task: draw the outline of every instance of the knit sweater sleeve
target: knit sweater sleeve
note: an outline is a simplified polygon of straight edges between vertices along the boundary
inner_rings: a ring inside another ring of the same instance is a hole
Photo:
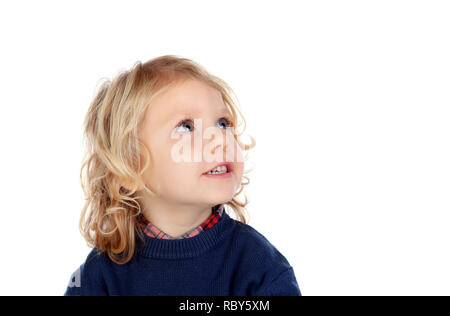
[[[241,255],[241,261],[243,265],[241,269],[246,275],[240,274],[239,277],[246,280],[247,284],[246,295],[253,296],[301,296],[301,292],[293,268],[285,257],[266,237],[249,225],[238,224],[242,227],[241,236],[245,242],[244,251],[245,255]]]
[[[266,287],[262,289],[262,291],[260,295],[265,296],[300,296],[302,295],[300,290],[292,267],[282,272],[272,281]]]
[[[73,273],[71,277],[68,285],[64,294],[64,296],[104,296],[108,295],[105,283],[102,276],[101,262],[102,258],[94,248],[89,254],[87,258],[83,264]]]

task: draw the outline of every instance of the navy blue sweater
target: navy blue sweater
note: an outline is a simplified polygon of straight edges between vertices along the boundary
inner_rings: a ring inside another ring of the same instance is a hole
[[[301,294],[293,269],[285,257],[260,233],[250,226],[234,219],[224,212],[218,223],[210,229],[190,238],[170,240],[152,238],[145,235],[145,244],[137,250],[135,256],[128,263],[120,265],[110,260],[106,253],[100,254],[96,247],[91,251],[84,262],[73,274],[64,295],[109,295],[114,296],[133,295],[240,296],[280,296],[284,295],[297,296]]]

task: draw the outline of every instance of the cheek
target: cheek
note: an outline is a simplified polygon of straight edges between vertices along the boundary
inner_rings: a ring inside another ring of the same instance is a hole
[[[159,174],[163,177],[166,184],[173,185],[183,185],[193,181],[198,172],[194,163],[188,161],[183,161],[180,156],[174,157],[174,152],[178,153],[180,148],[174,150],[171,144],[168,147],[166,143],[164,150],[164,153],[161,157],[160,164],[159,164],[161,172]]]
[[[196,188],[197,183],[195,182],[196,180],[192,174],[192,167],[184,163],[176,163],[171,161],[167,161],[160,165],[160,169],[158,173],[158,177],[157,182],[160,186],[160,192],[161,196],[171,199],[177,199],[183,196],[189,195],[188,196],[192,195],[192,191]]]
[[[235,154],[233,158],[234,163],[236,172],[236,176],[237,176],[240,178],[242,178],[244,167],[244,159],[242,151],[236,142],[234,145],[233,151],[234,149]]]
[[[189,134],[178,134],[177,138],[168,140],[162,145],[164,149],[164,160],[171,163],[184,162],[192,161],[193,157],[194,157],[193,153],[194,149],[194,138]]]
[[[244,167],[244,163],[242,162],[235,162],[234,166],[235,168],[235,175],[237,182],[238,186],[242,181]]]
[[[192,180],[192,168],[194,167],[187,165],[189,164],[183,163],[168,162],[163,164],[163,172],[162,174],[168,183],[176,184],[178,182],[185,182],[190,181],[191,178]]]
[[[147,181],[154,190],[159,187],[164,192],[168,186],[183,182],[186,177],[186,173],[185,168],[182,168],[181,164],[175,162],[172,157],[171,152],[171,148],[167,142],[157,140],[152,142],[152,146],[150,148],[150,163],[149,168],[145,176]]]

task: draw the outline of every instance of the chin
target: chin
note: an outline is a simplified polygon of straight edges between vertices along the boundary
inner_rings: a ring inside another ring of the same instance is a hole
[[[233,196],[232,194],[218,194],[206,193],[205,191],[205,196],[203,197],[206,202],[207,203],[214,206],[215,205],[216,205],[228,202],[232,200]]]

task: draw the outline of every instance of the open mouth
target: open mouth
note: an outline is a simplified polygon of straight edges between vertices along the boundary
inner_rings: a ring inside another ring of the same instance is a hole
[[[231,163],[222,163],[224,164],[220,164],[215,167],[207,172],[204,173],[204,175],[218,175],[229,174],[233,171],[233,167]]]

